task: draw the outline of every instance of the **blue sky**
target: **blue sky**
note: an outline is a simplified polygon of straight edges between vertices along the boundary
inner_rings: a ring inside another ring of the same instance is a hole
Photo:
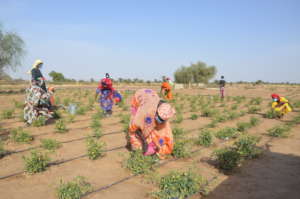
[[[174,71],[182,65],[186,66],[201,60],[209,65],[215,65],[218,70],[217,79],[222,73],[230,81],[251,81],[262,80],[276,82],[300,82],[300,0],[188,0],[184,1],[170,0],[118,0],[102,1],[80,0],[0,0],[0,21],[6,30],[15,31],[25,40],[27,53],[22,66],[16,73],[10,73],[15,77],[30,78],[25,73],[31,66],[35,59],[42,59],[45,63],[42,73],[46,76],[52,70],[62,72],[67,78],[86,79],[101,79],[107,71],[114,77],[151,79],[158,78],[164,75],[173,77]]]

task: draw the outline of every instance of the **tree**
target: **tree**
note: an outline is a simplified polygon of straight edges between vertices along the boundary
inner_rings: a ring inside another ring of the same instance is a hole
[[[54,82],[61,82],[66,80],[63,74],[58,72],[52,71],[49,73],[49,75],[52,79]]]
[[[175,82],[180,83],[188,84],[191,83],[206,83],[216,75],[217,70],[215,66],[207,66],[207,64],[203,62],[198,62],[194,64],[192,64],[189,66],[182,66],[181,68],[177,69],[175,73],[174,72]]]
[[[21,37],[16,33],[12,32],[5,32],[3,28],[0,23],[0,79],[3,79],[4,77],[8,77],[7,73],[5,71],[9,69],[13,70],[14,71],[16,70],[18,66],[20,66],[23,56],[25,52],[24,48],[25,44]]]

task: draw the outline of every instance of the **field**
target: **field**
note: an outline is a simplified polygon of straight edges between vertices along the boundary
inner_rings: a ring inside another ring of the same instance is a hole
[[[51,199],[58,198],[58,187],[62,187],[61,182],[69,182],[77,176],[83,176],[92,188],[87,190],[82,197],[87,199],[98,198],[113,199],[118,198],[127,199],[156,198],[153,193],[159,190],[157,183],[161,177],[172,171],[186,171],[191,170],[202,178],[202,183],[199,190],[187,198],[193,199],[205,197],[210,199],[279,198],[299,198],[300,190],[300,118],[300,87],[288,85],[265,85],[255,86],[235,85],[227,87],[224,101],[219,100],[217,88],[175,90],[175,99],[172,103],[177,112],[171,123],[173,129],[180,135],[176,135],[176,142],[183,144],[178,146],[176,153],[164,160],[158,161],[147,171],[137,174],[126,167],[126,162],[130,157],[130,153],[126,147],[126,130],[128,118],[130,111],[129,101],[134,90],[141,86],[118,86],[125,99],[125,103],[114,107],[113,117],[100,117],[98,104],[93,101],[94,95],[94,86],[73,86],[57,86],[56,101],[66,105],[71,102],[76,102],[80,108],[75,117],[70,116],[63,110],[58,111],[62,122],[59,127],[55,119],[44,126],[42,122],[34,126],[26,126],[20,118],[22,111],[22,103],[24,99],[24,93],[13,92],[0,95],[1,102],[0,107],[1,118],[0,122],[2,145],[0,149],[0,154],[4,154],[0,161],[0,198],[7,199],[19,199],[23,198],[38,199]],[[220,160],[216,158],[216,150],[225,149],[233,149],[241,139],[246,137],[255,138],[250,150],[254,154],[239,154],[240,160],[231,168],[225,167]],[[273,91],[288,98],[294,106],[294,110],[282,119],[271,118],[270,107],[270,95]],[[50,160],[38,169],[34,170],[37,163],[25,168],[25,162],[29,163],[32,151],[45,154]],[[159,86],[151,86],[155,90],[159,90]],[[54,142],[46,143],[45,139],[50,139]]]

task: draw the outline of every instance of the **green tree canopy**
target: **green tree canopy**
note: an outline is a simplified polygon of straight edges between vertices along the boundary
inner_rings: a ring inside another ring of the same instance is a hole
[[[58,72],[52,71],[49,73],[49,75],[52,79],[54,82],[61,82],[66,80],[63,74]]]
[[[207,64],[203,62],[198,62],[194,64],[192,64],[189,66],[182,66],[181,68],[177,69],[175,73],[174,72],[175,82],[180,83],[188,84],[189,83],[206,83],[216,75],[217,70],[215,66],[207,66]]]
[[[25,44],[21,37],[16,33],[12,32],[7,32],[6,33],[0,23],[0,79],[4,79],[2,78],[9,76],[4,72],[8,69],[16,70],[18,66],[20,66],[23,56],[25,53],[25,49],[24,51]]]

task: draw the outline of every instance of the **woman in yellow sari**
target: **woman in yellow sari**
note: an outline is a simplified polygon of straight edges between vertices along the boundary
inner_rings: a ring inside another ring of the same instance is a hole
[[[145,155],[150,155],[157,154],[160,158],[164,158],[165,155],[172,153],[173,147],[173,137],[171,128],[170,124],[168,120],[175,114],[175,110],[171,106],[171,105],[161,100],[156,92],[150,89],[139,89],[135,94],[132,99],[131,104],[131,119],[129,127],[129,134],[131,147],[133,150],[142,149]]]
[[[283,116],[289,112],[293,111],[292,110],[291,106],[290,106],[289,102],[286,98],[282,97],[281,97],[277,94],[272,94],[271,96],[273,101],[272,103],[272,107],[275,112],[280,116],[278,117],[282,117]]]

